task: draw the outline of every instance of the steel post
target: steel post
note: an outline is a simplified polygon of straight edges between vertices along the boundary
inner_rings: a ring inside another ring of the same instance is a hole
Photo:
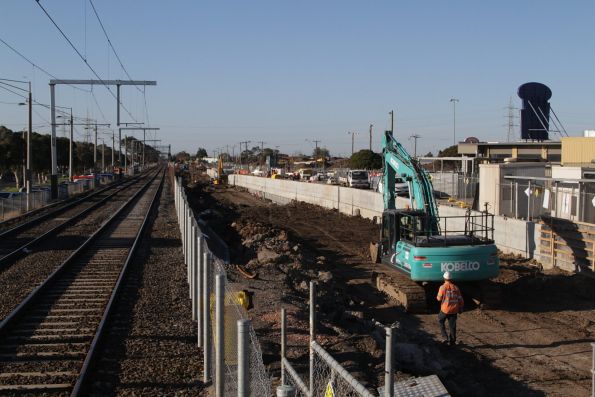
[[[384,397],[393,397],[394,393],[394,360],[393,356],[394,348],[393,331],[395,330],[391,327],[386,327],[386,336],[385,359],[385,386]]]
[[[203,297],[202,302],[203,310],[202,314],[203,332],[203,368],[204,372],[203,377],[203,382],[206,383],[210,381],[211,361],[210,331],[210,278],[211,258],[208,252],[204,251],[203,258]]]
[[[191,277],[190,284],[192,320],[196,322],[196,305],[197,305],[195,293],[196,287],[196,232],[196,225],[192,221],[190,238],[191,250],[190,248],[191,254],[190,262],[191,264],[190,268],[191,270]]]
[[[591,396],[594,397],[595,397],[595,343],[591,343],[592,349],[592,367],[591,371],[592,381],[592,387]]]
[[[287,343],[286,334],[286,309],[282,307],[281,312],[281,385],[286,385],[285,370],[284,359],[286,356],[286,341]]]
[[[310,395],[314,395],[314,357],[315,353],[312,344],[316,339],[316,335],[315,324],[316,320],[315,313],[316,301],[315,303],[316,291],[316,285],[314,281],[310,281],[309,312],[310,339],[309,350],[309,385]]]
[[[224,337],[224,302],[225,274],[216,274],[215,317],[215,327],[216,333],[215,340],[216,344],[215,349],[215,397],[224,397],[225,384],[224,361],[224,348],[225,344]]]
[[[277,387],[276,392],[276,397],[295,397],[296,395],[296,388],[291,385],[281,385]]]
[[[204,262],[204,253],[205,251],[203,247],[204,243],[204,239],[200,235],[198,238],[197,266],[196,281],[197,287],[195,292],[196,296],[197,306],[196,304],[197,320],[197,343],[198,347],[202,347],[202,338],[203,330],[202,323],[203,325],[202,316],[202,295],[203,283],[202,285]]]
[[[249,321],[245,319],[237,320],[237,331],[238,343],[237,347],[238,351],[238,397],[250,397],[250,382],[249,359],[250,355],[249,348],[250,348],[249,341]]]

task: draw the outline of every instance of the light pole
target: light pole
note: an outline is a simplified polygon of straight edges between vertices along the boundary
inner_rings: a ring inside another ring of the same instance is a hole
[[[456,145],[456,103],[459,102],[459,99],[455,98],[451,98],[450,101],[453,105],[453,145]]]

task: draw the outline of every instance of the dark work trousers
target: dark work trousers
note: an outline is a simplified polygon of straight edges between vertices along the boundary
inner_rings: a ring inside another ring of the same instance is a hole
[[[456,328],[457,314],[446,314],[441,311],[438,316],[441,332],[443,338],[451,343],[456,342]],[[446,320],[448,320],[449,326],[450,337],[447,335],[445,325]]]

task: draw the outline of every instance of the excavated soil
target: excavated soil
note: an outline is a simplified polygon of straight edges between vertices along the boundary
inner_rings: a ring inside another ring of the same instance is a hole
[[[542,270],[538,263],[506,255],[501,256],[502,271],[496,281],[504,291],[504,303],[497,309],[482,309],[470,303],[458,322],[460,345],[452,347],[441,346],[436,314],[408,314],[373,287],[372,276],[376,266],[369,260],[368,243],[377,240],[378,226],[363,218],[349,216],[303,203],[277,205],[231,187],[194,185],[187,190],[193,207],[229,245],[232,262],[228,269],[229,281],[248,291],[254,299],[249,314],[263,348],[264,361],[273,376],[279,377],[280,307],[287,308],[289,357],[302,374],[307,374],[308,315],[308,281],[318,281],[319,342],[356,377],[370,388],[381,386],[383,382],[384,339],[381,326],[398,324],[396,351],[397,379],[436,373],[454,396],[569,396],[590,396],[591,345],[595,331],[595,296],[593,279],[557,270]]]

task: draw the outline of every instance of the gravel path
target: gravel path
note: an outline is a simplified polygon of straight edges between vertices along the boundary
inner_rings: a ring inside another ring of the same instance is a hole
[[[166,182],[162,194],[157,215],[152,226],[150,237],[146,236],[140,246],[137,258],[129,269],[120,300],[117,304],[104,340],[108,342],[98,351],[96,365],[89,381],[89,394],[96,396],[112,395],[125,396],[158,396],[167,395],[184,396],[188,395],[198,396],[207,395],[205,386],[200,380],[202,372],[201,359],[203,352],[196,347],[197,331],[191,317],[191,303],[189,299],[179,233],[169,184]]]

